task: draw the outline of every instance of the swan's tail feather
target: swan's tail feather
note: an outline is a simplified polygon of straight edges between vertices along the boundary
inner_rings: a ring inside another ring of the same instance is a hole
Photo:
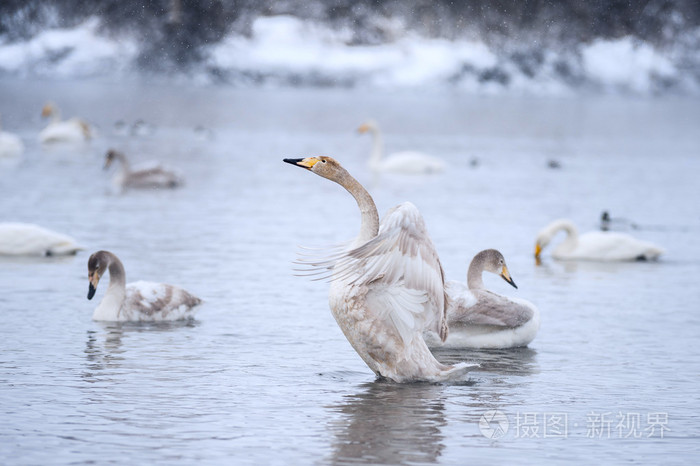
[[[444,382],[445,381],[454,381],[463,378],[469,371],[480,368],[480,365],[475,363],[467,363],[463,362],[450,366],[445,370],[441,371],[438,377],[438,381]]]

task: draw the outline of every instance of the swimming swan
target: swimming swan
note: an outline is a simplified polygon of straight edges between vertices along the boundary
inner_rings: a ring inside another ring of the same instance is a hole
[[[16,157],[21,155],[24,150],[24,146],[21,140],[17,135],[7,132],[2,131],[0,126],[0,158],[8,157]]]
[[[98,284],[105,271],[109,270],[110,280],[106,293],[92,315],[92,319],[98,321],[170,321],[190,318],[194,316],[196,306],[202,301],[181,288],[168,284],[139,281],[127,285],[125,279],[125,272],[123,264],[113,253],[106,251],[98,251],[91,255],[88,261],[89,291],[87,296],[89,300],[94,297]]]
[[[143,166],[132,169],[125,155],[118,151],[114,150],[110,150],[106,153],[104,169],[108,169],[115,160],[120,162],[121,166],[120,170],[115,176],[113,180],[114,185],[121,189],[130,188],[173,188],[183,185],[183,180],[181,175],[174,170],[165,167],[156,162]]]
[[[476,366],[462,363],[453,366],[443,365],[434,358],[423,339],[422,332],[430,330],[437,333],[443,341],[448,332],[445,316],[444,275],[437,253],[428,235],[421,215],[413,204],[406,202],[391,209],[380,224],[377,209],[369,193],[335,160],[329,157],[310,157],[302,159],[283,159],[288,163],[301,167],[341,185],[355,198],[361,213],[360,233],[347,250],[327,260],[307,263],[331,278],[329,302],[332,313],[346,337],[363,360],[377,375],[399,382],[426,381],[443,381],[461,376]]]
[[[41,117],[48,117],[51,119],[47,127],[42,130],[39,134],[39,138],[42,143],[65,142],[80,142],[88,140],[92,137],[91,129],[88,123],[78,118],[73,118],[66,120],[61,120],[61,116],[58,108],[55,104],[49,103],[43,107]]]
[[[538,309],[531,303],[525,300],[502,296],[485,289],[481,273],[486,271],[500,275],[509,284],[517,288],[511,277],[502,254],[494,249],[488,249],[478,253],[472,260],[468,269],[466,284],[456,281],[449,281],[445,284],[447,296],[447,318],[450,332],[446,341],[441,346],[453,348],[509,348],[525,346],[533,340],[540,326],[540,317]]]
[[[83,249],[73,238],[33,224],[4,222],[0,224],[0,255],[50,256],[59,255],[69,255],[74,254]]]
[[[645,260],[657,259],[665,250],[649,242],[639,240],[627,234],[607,231],[592,231],[579,236],[576,227],[570,220],[561,219],[553,222],[539,232],[536,239],[535,256],[538,261],[542,251],[559,231],[566,231],[566,236],[563,242],[555,247],[551,257],[560,260],[624,261]]]
[[[402,173],[407,174],[419,174],[440,172],[444,169],[444,165],[443,161],[435,157],[415,151],[403,151],[392,154],[383,159],[383,143],[380,130],[376,122],[372,120],[368,120],[357,129],[360,134],[368,132],[372,134],[373,138],[373,145],[369,163],[370,169],[374,171]]]

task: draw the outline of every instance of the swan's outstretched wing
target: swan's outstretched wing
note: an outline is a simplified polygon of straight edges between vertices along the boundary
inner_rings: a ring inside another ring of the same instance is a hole
[[[176,286],[160,283],[137,281],[127,285],[125,302],[123,308],[127,312],[134,313],[135,317],[128,320],[176,320],[189,317],[194,315],[194,308],[202,301],[188,292]]]
[[[446,288],[448,299],[447,309],[449,325],[484,325],[508,328],[515,328],[524,324],[532,319],[534,312],[529,306],[485,290],[469,291],[466,286],[449,282]]]
[[[429,236],[421,214],[413,204],[406,202],[390,210],[381,222],[378,235],[370,241],[338,258],[333,267],[333,280],[348,280],[350,285],[368,287],[366,298],[367,308],[379,313],[379,317],[391,321],[396,327],[405,343],[409,343],[416,334],[421,335],[424,330],[434,330],[444,342],[447,336],[447,328],[444,287],[444,273],[434,246]]]

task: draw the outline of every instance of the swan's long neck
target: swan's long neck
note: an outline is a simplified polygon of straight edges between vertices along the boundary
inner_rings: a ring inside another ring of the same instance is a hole
[[[553,223],[550,227],[550,232],[552,236],[561,231],[566,231],[566,236],[563,242],[558,245],[556,249],[562,252],[568,252],[574,250],[578,243],[578,233],[574,224],[567,220],[561,220]]]
[[[377,236],[379,228],[379,215],[375,204],[371,196],[360,183],[345,171],[342,174],[336,181],[343,187],[355,198],[361,213],[361,225],[360,232],[356,240],[358,246]]]
[[[477,290],[484,289],[483,278],[482,279],[484,268],[484,257],[479,254],[474,257],[469,266],[467,274],[467,285],[470,290]]]
[[[62,121],[62,118],[60,110],[56,107],[51,108],[50,121],[52,123],[56,123]]]
[[[98,320],[116,320],[122,305],[126,296],[126,282],[125,271],[122,263],[117,257],[112,255],[108,267],[110,277],[109,281],[109,285],[105,294],[93,315],[93,319]]]
[[[378,128],[373,128],[371,131],[373,140],[372,145],[372,149],[369,163],[371,168],[378,168],[381,162],[382,155],[383,149],[383,141],[381,133]]]

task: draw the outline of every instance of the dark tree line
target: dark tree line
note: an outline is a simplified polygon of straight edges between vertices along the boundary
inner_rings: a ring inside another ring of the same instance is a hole
[[[248,35],[254,19],[261,15],[288,14],[319,21],[352,31],[351,44],[372,44],[391,40],[390,33],[377,18],[400,18],[412,29],[425,36],[446,38],[477,37],[491,44],[507,47],[524,42],[552,46],[565,47],[599,38],[612,38],[632,35],[662,46],[676,41],[683,32],[700,25],[700,1],[694,0],[440,0],[108,0],[1,0],[0,5],[0,40],[11,41],[30,38],[47,27],[69,27],[80,23],[89,17],[98,16],[105,34],[131,33],[140,39],[143,45],[139,61],[142,66],[156,68],[174,64],[183,67],[200,59],[203,45],[217,42],[230,32]]]

